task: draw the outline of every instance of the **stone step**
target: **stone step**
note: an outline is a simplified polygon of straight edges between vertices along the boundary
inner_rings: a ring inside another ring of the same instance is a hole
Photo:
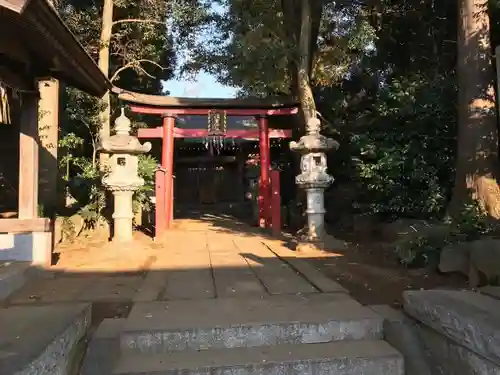
[[[480,293],[488,296],[498,300],[500,299],[500,286],[493,286],[489,285],[479,289],[479,291]]]
[[[69,374],[75,367],[84,349],[80,345],[89,329],[91,318],[91,306],[82,304],[70,305],[32,306],[17,306],[0,309],[0,374],[4,375],[25,374]]]
[[[498,366],[500,366],[500,325],[500,301],[479,293],[470,291],[425,290],[423,291],[408,291],[403,294],[405,311],[423,325],[440,334],[449,341],[446,345],[458,345],[461,349],[453,347],[450,352],[464,353],[463,348],[467,348],[481,358],[485,358]],[[435,351],[443,353],[444,344],[439,342],[439,348]],[[466,355],[459,354],[464,358],[471,357],[471,353]],[[435,334],[427,339],[435,341]]]
[[[402,357],[397,351],[384,341],[345,341],[343,342],[295,345],[281,345],[269,347],[240,348],[230,349],[214,349],[195,352],[186,351],[163,354],[143,354],[139,353],[129,354],[121,358],[114,370],[113,375],[222,375],[259,375],[263,374],[276,375],[322,374],[339,375],[404,375],[404,362]]]
[[[109,375],[112,371],[116,363],[120,356],[120,343],[119,338],[125,319],[123,318],[107,318],[101,322],[88,343],[86,352],[84,357],[79,375]]]
[[[321,343],[344,340],[381,339],[383,335],[383,320],[381,316],[342,293],[330,294],[321,294],[317,293],[304,296],[273,296],[265,298],[221,299],[142,303],[137,303],[132,310],[124,326],[120,341],[122,350],[129,350],[146,353],[158,353],[182,350],[201,350],[211,348],[226,348],[268,346],[283,344]]]
[[[0,300],[6,299],[13,293],[22,287],[27,280],[29,275],[27,271],[31,266],[31,262],[7,261],[0,261]]]

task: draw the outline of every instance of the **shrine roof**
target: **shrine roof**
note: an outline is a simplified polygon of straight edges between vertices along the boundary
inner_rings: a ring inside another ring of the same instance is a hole
[[[0,55],[1,59],[0,68],[23,79],[27,83],[35,78],[43,79],[53,77],[93,95],[102,96],[107,90],[111,88],[111,84],[59,16],[57,12],[47,0],[0,0]]]
[[[281,97],[255,98],[232,98],[228,99],[218,98],[196,98],[176,97],[157,95],[150,95],[129,91],[114,87],[113,92],[117,93],[119,99],[125,101],[146,106],[176,109],[182,108],[187,109],[268,109],[291,108],[295,108],[299,106],[299,102],[293,98]]]

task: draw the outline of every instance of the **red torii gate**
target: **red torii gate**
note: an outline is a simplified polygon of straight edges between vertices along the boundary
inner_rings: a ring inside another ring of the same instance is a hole
[[[270,138],[291,138],[291,130],[268,129],[268,116],[293,115],[298,113],[298,103],[294,101],[278,99],[219,99],[185,98],[140,94],[115,88],[113,91],[117,93],[120,99],[132,103],[129,107],[133,113],[156,115],[163,117],[163,126],[154,128],[139,129],[138,138],[162,138],[161,170],[157,176],[157,191],[165,192],[156,198],[156,237],[164,229],[168,229],[173,219],[173,178],[174,138],[203,138],[209,135],[208,129],[181,129],[175,127],[175,120],[177,115],[208,115],[211,110],[224,111],[227,116],[253,116],[258,117],[258,129],[244,130],[228,130],[225,134],[225,138],[232,138],[259,139],[260,161],[261,168],[258,203],[259,207],[259,226],[268,228],[274,220],[273,231],[278,232],[280,228],[279,205],[279,174],[275,173],[277,178],[273,182],[273,191],[271,191],[271,181]],[[271,205],[276,206],[273,211],[277,211],[277,217],[271,220]],[[158,178],[161,174],[165,178]]]

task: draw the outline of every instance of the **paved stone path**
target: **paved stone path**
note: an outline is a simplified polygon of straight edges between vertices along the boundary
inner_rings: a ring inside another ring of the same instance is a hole
[[[59,302],[129,302],[256,296],[332,292],[345,291],[338,284],[324,276],[294,252],[289,250],[280,242],[264,237],[254,229],[238,223],[236,227],[215,227],[204,222],[191,220],[177,222],[177,228],[169,232],[162,241],[155,242],[140,234],[131,246],[122,246],[103,242],[70,251],[63,251],[57,265],[42,272],[42,277],[29,282],[9,299],[8,304],[52,303]]]
[[[372,310],[358,303],[339,285],[321,274],[305,257],[328,257],[327,253],[297,254],[283,244],[239,223],[202,220],[182,221],[160,241],[156,242],[138,232],[135,241],[127,246],[107,242],[104,237],[81,240],[72,246],[59,247],[60,259],[56,266],[41,271],[40,277],[34,278],[8,299],[1,320],[8,323],[0,334],[0,349],[7,348],[3,366],[0,352],[0,367],[10,369],[9,374],[36,367],[33,363],[51,366],[55,372],[63,372],[68,358],[77,353],[73,362],[78,364],[85,353],[79,373],[86,375],[110,373],[129,375],[181,372],[187,374],[198,374],[201,367],[216,373],[296,373],[298,368],[310,373],[326,372],[344,375],[354,373],[400,375],[404,373],[402,356],[382,339],[383,319]],[[83,336],[91,337],[88,347],[77,345]],[[67,351],[63,353],[58,346],[64,340]],[[43,355],[51,357],[48,362],[39,362]]]

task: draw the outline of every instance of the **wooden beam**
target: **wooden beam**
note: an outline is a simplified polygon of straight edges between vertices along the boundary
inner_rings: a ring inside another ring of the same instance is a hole
[[[192,129],[174,128],[174,138],[204,138],[208,136],[208,130],[204,129]],[[259,135],[259,129],[252,129],[250,130],[228,130],[225,135],[226,138],[258,139]],[[155,128],[144,128],[138,129],[138,138],[163,138],[163,127],[157,127]],[[292,130],[286,129],[269,129],[269,138],[292,138]]]
[[[219,164],[228,163],[235,163],[237,160],[236,156],[199,156],[197,157],[178,157],[174,160],[176,164],[191,164],[215,163]]]
[[[39,167],[38,158],[39,154],[38,141],[38,94],[23,94],[22,101],[20,125],[19,152],[19,180],[18,203],[18,211],[20,219],[28,219],[37,218],[38,214],[38,171]]]
[[[51,231],[51,220],[47,218],[25,219],[10,218],[6,219],[0,219],[0,233],[15,233],[38,232],[47,232]]]
[[[23,43],[19,43],[19,39],[15,38],[0,38],[0,54],[8,56],[8,59],[19,63],[28,64],[30,63],[30,53],[28,49],[27,50],[27,45]],[[12,27],[9,27],[9,25],[2,21],[0,16],[0,35],[6,35],[13,32]],[[2,65],[6,65],[4,61],[2,61]],[[2,60],[6,57],[2,56]]]
[[[151,95],[125,90],[117,87],[113,87],[112,91],[118,95],[119,99],[132,103],[156,107],[164,112],[170,109],[176,108],[191,109],[221,109],[225,108],[240,109],[256,109],[291,108],[300,106],[299,101],[293,98],[287,97],[247,98],[198,98],[176,97],[161,95]]]
[[[112,85],[89,55],[64,23],[51,3],[46,0],[0,0],[0,28],[9,30],[1,37],[14,39],[28,51],[32,57],[30,61],[37,78],[44,77],[50,77],[57,78],[90,94],[100,97],[113,86]],[[7,49],[7,56],[16,57],[18,53],[11,52]],[[13,13],[5,8],[13,10],[18,13]]]
[[[17,13],[21,13],[24,8],[26,4],[27,0],[0,0],[0,8],[5,8]]]
[[[129,106],[131,111],[135,113],[155,115],[160,115],[162,116],[168,113],[170,115],[208,115],[209,111],[213,110],[216,107],[204,108],[181,108],[159,107],[153,107],[133,104]],[[235,108],[226,107],[222,108],[218,108],[217,110],[225,111],[228,116],[267,116],[290,115],[294,115],[298,113],[298,107],[284,108],[241,108]]]
[[[37,89],[33,84],[33,75],[30,73],[20,71],[16,72],[5,66],[0,66],[0,77],[2,77],[2,81],[8,85],[16,90],[29,92]],[[3,57],[0,53],[0,60]]]

